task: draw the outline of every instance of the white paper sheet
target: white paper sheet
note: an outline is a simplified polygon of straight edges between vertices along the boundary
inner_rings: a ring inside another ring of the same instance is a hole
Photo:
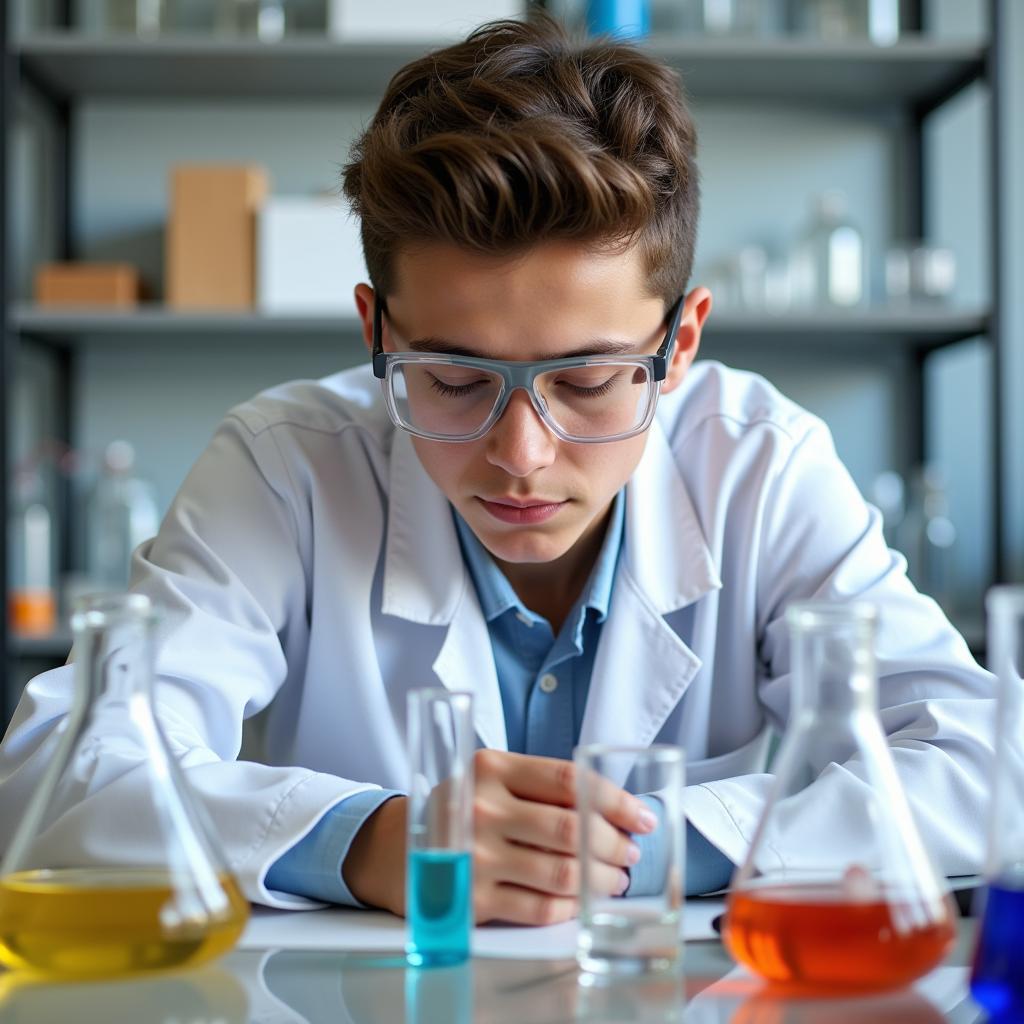
[[[377,953],[402,952],[406,941],[405,921],[386,913],[337,908],[308,911],[281,911],[256,906],[239,944],[239,949],[295,949]],[[578,926],[576,921],[543,928],[482,926],[475,928],[472,947],[474,955],[488,958],[553,960],[574,958]],[[725,907],[721,900],[687,901],[684,913],[684,935],[687,942],[717,938],[710,923]]]

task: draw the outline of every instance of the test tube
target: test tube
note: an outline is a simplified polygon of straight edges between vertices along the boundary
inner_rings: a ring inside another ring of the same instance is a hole
[[[436,688],[411,690],[408,697],[407,737],[411,780],[407,805],[407,876],[406,905],[408,925],[407,961],[416,967],[459,963],[469,957],[472,926],[472,823],[474,738],[471,694]]]

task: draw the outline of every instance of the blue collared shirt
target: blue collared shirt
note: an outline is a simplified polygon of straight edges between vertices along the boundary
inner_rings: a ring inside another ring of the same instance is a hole
[[[526,608],[497,564],[462,518],[453,511],[463,557],[474,584],[489,631],[504,714],[509,752],[569,759],[579,738],[585,705],[602,626],[607,616],[624,537],[625,503],[622,491],[614,499],[602,547],[584,589],[556,636],[547,620]],[[342,866],[354,836],[366,819],[384,802],[399,793],[388,790],[374,790],[349,797],[327,812],[313,830],[275,863],[267,874],[266,887],[329,902],[359,906],[342,879]],[[695,829],[687,826],[687,893],[708,892],[726,885],[734,865]],[[636,835],[642,858],[631,870],[630,896],[653,891],[655,879],[663,878],[665,853],[651,837]],[[644,798],[660,814],[661,804],[654,798]]]

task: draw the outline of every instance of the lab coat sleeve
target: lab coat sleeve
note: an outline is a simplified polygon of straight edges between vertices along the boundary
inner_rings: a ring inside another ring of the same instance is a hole
[[[155,539],[140,547],[134,558],[133,589],[151,597],[162,610],[164,623],[157,662],[156,712],[173,753],[216,828],[229,863],[250,900],[279,907],[311,905],[300,897],[268,890],[264,883],[268,868],[313,829],[327,811],[348,796],[377,787],[302,768],[264,765],[238,760],[244,719],[266,707],[286,680],[292,655],[297,662],[308,641],[307,584],[300,544],[301,503],[297,501],[272,432],[230,415],[185,481]],[[53,826],[51,841],[78,863],[122,862],[131,850],[144,857],[148,837],[133,833],[134,811],[146,797],[142,774],[128,767],[114,735],[97,744],[95,770],[83,782],[77,799]],[[54,751],[59,728],[72,700],[72,665],[39,675],[26,688],[0,750],[0,850],[5,849],[30,795]]]
[[[866,504],[835,452],[827,428],[816,419],[796,440],[765,487],[757,570],[757,628],[762,676],[757,682],[759,697],[773,725],[783,729],[791,710],[790,644],[784,614],[790,602],[807,599],[847,602],[862,599],[876,604],[880,615],[876,648],[881,722],[914,818],[935,867],[949,876],[980,871],[984,849],[984,818],[994,733],[994,679],[974,662],[965,643],[932,599],[918,592],[906,577],[904,557],[888,549],[883,539],[879,512]],[[872,861],[872,828],[855,814],[865,773],[860,763],[821,764],[821,773],[800,797],[800,810],[794,809],[788,844],[775,844],[783,864],[805,862],[808,848],[826,862]],[[745,856],[773,777],[761,774],[707,783],[694,798],[695,820],[713,823],[704,831],[737,863]]]

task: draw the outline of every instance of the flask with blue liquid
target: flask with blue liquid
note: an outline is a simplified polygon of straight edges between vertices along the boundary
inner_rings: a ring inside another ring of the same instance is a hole
[[[993,1024],[1024,1021],[1024,586],[1005,586],[992,589],[987,597],[989,666],[999,679],[996,746],[996,766],[990,811],[986,874],[988,883],[971,980],[972,997],[986,1009]]]
[[[459,964],[469,957],[473,918],[472,895],[472,827],[474,738],[471,694],[435,688],[411,690],[408,699],[407,733],[411,780],[407,806],[407,878],[406,907],[409,930],[407,958],[412,967]]]

